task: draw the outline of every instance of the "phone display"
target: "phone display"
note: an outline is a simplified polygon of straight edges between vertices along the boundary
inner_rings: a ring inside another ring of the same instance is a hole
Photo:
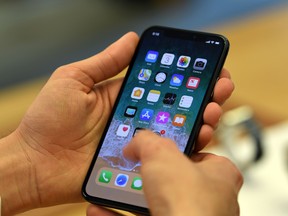
[[[109,120],[105,129],[83,185],[83,195],[90,202],[106,206],[142,213],[148,213],[147,204],[144,199],[140,169],[141,164],[130,161],[124,158],[122,151],[123,147],[141,130],[148,129],[161,136],[170,138],[176,143],[181,151],[188,155],[192,153],[195,141],[202,124],[203,112],[213,93],[213,89],[223,65],[230,45],[225,37],[215,34],[160,27],[151,27],[143,33],[125,78]],[[125,49],[122,54],[125,55]]]

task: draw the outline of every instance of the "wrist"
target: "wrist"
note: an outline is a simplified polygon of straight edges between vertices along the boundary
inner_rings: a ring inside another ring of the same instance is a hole
[[[9,215],[25,211],[38,206],[37,192],[37,188],[35,182],[35,173],[33,167],[25,153],[24,149],[22,148],[23,142],[19,137],[16,131],[8,136],[0,140],[0,175],[1,173],[0,182],[0,192],[2,199],[2,211],[3,215]]]

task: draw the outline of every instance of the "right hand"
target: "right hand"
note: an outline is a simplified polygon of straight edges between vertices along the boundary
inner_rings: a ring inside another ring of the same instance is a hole
[[[183,216],[187,215],[216,216],[226,216],[239,215],[239,207],[237,199],[238,194],[243,182],[242,176],[236,167],[226,158],[206,153],[197,153],[192,156],[192,161],[181,152],[178,149],[176,145],[172,140],[158,136],[149,131],[143,131],[136,135],[124,150],[125,157],[136,161],[140,160],[142,164],[141,169],[141,173],[143,180],[143,189],[150,211],[153,216],[175,216],[179,215]],[[103,208],[91,205],[87,210],[87,216],[97,215],[106,216],[119,215]]]

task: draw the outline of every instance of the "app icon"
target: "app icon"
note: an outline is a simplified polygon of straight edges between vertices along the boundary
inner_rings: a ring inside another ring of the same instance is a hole
[[[171,93],[166,93],[164,97],[163,102],[164,104],[173,105],[175,103],[176,97],[178,95]]]
[[[148,81],[151,75],[152,71],[149,69],[141,69],[138,75],[138,79],[144,81]]]
[[[127,137],[129,133],[130,129],[130,126],[129,125],[121,124],[118,126],[117,132],[116,130],[116,135],[122,137]]]
[[[170,85],[173,86],[181,86],[182,82],[183,82],[184,76],[180,74],[173,74],[170,81]]]
[[[180,100],[179,105],[181,107],[185,108],[189,108],[191,105],[193,101],[193,97],[191,96],[183,95]]]
[[[158,123],[166,124],[168,122],[170,115],[168,112],[163,112],[161,111],[157,114],[156,121]]]
[[[172,121],[172,125],[180,127],[184,126],[184,124],[186,120],[186,116],[178,114],[176,114],[173,119]]]
[[[140,120],[146,121],[150,121],[152,119],[154,112],[154,110],[145,108],[143,109],[142,110],[140,114]]]
[[[103,170],[102,170],[98,179],[99,182],[106,183],[106,184],[109,183],[112,177],[112,173],[111,171]]]
[[[165,134],[167,132],[163,129],[159,131],[157,130],[153,130],[151,131],[157,135],[161,136]]]
[[[192,57],[187,56],[183,56],[183,55],[179,57],[177,64],[178,67],[187,68],[189,65],[191,58]]]
[[[155,82],[160,83],[158,84],[164,83],[167,77],[167,74],[164,72],[158,72],[155,77]]]
[[[137,127],[134,131],[133,133],[133,137],[137,135],[137,132],[138,134],[141,130],[145,130],[145,128],[141,128]]]
[[[197,58],[194,63],[193,68],[196,70],[204,70],[206,66],[207,62],[207,59],[201,58]]]
[[[128,175],[124,174],[120,174],[122,173],[118,174],[115,180],[114,184],[117,186],[121,187],[125,187],[128,181],[129,177]]]
[[[134,87],[134,88],[131,94],[131,98],[137,99],[141,99],[142,98],[145,91],[145,89],[140,87]]]
[[[134,177],[132,181],[131,188],[137,190],[141,190],[142,188],[142,179],[139,177]]]
[[[147,101],[153,102],[157,102],[159,99],[161,92],[157,90],[150,90],[147,96]]]
[[[134,117],[137,111],[137,107],[131,106],[127,106],[125,110],[124,116],[128,117],[132,117],[130,118]]]
[[[175,55],[170,53],[166,53],[162,56],[161,63],[161,64],[166,65],[171,65],[172,64],[175,57]]]
[[[157,51],[149,50],[146,55],[145,60],[146,62],[155,63],[157,61],[158,55],[159,53]]]
[[[186,82],[186,87],[192,89],[197,89],[199,85],[200,81],[200,78],[194,77],[189,77],[187,83]]]

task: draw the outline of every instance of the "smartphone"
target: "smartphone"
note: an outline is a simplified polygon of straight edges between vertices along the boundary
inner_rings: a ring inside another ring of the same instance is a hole
[[[203,121],[203,111],[213,95],[213,90],[222,68],[228,52],[229,46],[228,40],[223,36],[215,34],[155,26],[147,29],[142,35],[129,67],[113,109],[93,159],[82,188],[82,193],[86,200],[92,203],[148,215],[149,211],[143,193],[140,169],[141,164],[129,161],[123,157],[122,149],[140,130],[147,129],[153,131],[160,136],[167,137],[173,140],[182,152],[188,155],[192,153],[197,137]],[[122,54],[125,55],[125,49]]]

